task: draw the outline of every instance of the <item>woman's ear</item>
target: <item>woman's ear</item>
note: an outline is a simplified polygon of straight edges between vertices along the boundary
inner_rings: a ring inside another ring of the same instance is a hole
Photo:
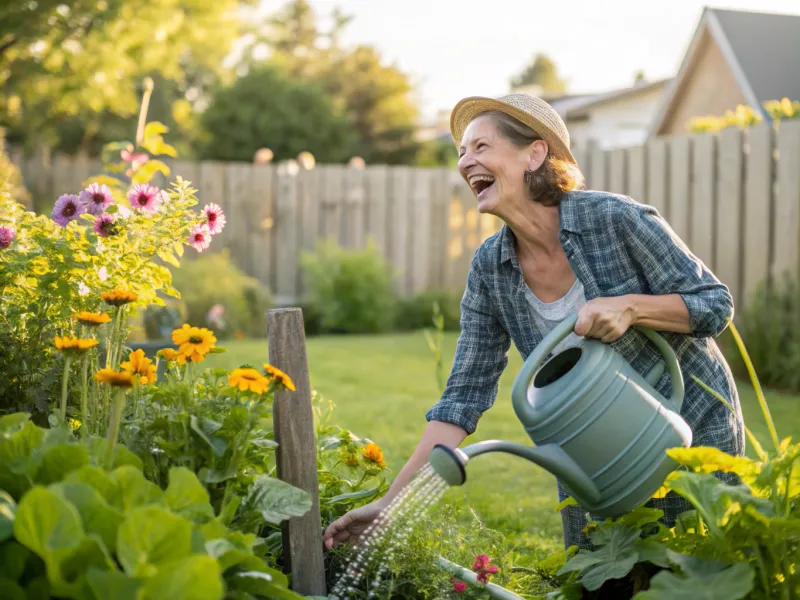
[[[528,169],[531,171],[536,171],[544,162],[548,153],[548,144],[543,140],[536,140],[529,146],[528,159]]]

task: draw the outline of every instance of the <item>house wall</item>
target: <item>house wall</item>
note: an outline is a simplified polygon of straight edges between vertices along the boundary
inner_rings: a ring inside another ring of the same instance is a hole
[[[688,73],[680,89],[674,98],[670,110],[657,135],[678,135],[686,133],[689,121],[694,117],[709,115],[723,115],[727,109],[735,109],[737,105],[747,103],[722,53],[717,45],[706,31],[700,42],[698,59],[692,72]]]
[[[609,101],[586,109],[589,118],[582,120],[566,120],[573,147],[577,149],[586,147],[593,140],[600,148],[607,149],[640,145],[646,140],[648,128],[653,120],[664,86],[657,86],[651,89]]]

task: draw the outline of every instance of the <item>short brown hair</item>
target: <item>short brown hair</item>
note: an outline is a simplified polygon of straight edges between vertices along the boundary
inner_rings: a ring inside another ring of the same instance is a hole
[[[558,205],[564,193],[583,187],[584,183],[584,177],[577,165],[555,157],[548,153],[543,163],[533,174],[528,182],[528,189],[532,200],[546,206],[553,206]],[[542,139],[534,130],[507,114],[499,111],[488,111],[479,116],[489,116],[497,128],[499,133],[517,147],[527,146],[538,140]]]

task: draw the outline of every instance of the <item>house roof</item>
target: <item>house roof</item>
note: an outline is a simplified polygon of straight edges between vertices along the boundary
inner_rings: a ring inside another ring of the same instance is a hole
[[[576,118],[584,116],[591,109],[604,104],[618,100],[630,98],[643,92],[665,87],[670,80],[670,78],[649,82],[645,82],[627,88],[623,88],[585,98],[581,101],[569,107],[566,113],[566,118]]]
[[[674,100],[698,58],[703,36],[708,33],[719,48],[748,104],[766,120],[770,119],[763,107],[763,102],[787,97],[793,100],[800,99],[800,69],[796,59],[800,51],[800,15],[793,15],[717,9],[705,7],[677,74],[666,90],[652,124],[650,134],[656,134],[664,123]]]

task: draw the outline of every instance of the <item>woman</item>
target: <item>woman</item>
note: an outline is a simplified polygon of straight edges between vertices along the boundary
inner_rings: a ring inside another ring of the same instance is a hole
[[[467,98],[454,107],[450,127],[459,152],[458,171],[474,191],[479,212],[496,215],[505,222],[501,231],[484,241],[473,257],[462,302],[461,332],[452,369],[444,393],[426,416],[429,423],[417,448],[382,499],[348,513],[328,527],[323,537],[326,548],[358,536],[425,463],[431,448],[439,443],[455,447],[476,430],[479,417],[493,404],[512,340],[524,359],[554,326],[575,311],[579,315],[573,331],[557,351],[590,336],[611,344],[642,375],[661,358],[658,350],[633,325],[659,330],[676,352],[685,381],[685,398],[680,412],[692,429],[694,446],[713,446],[733,455],[744,454],[743,422],[733,375],[714,340],[726,327],[734,312],[729,290],[688,249],[653,208],[616,194],[579,190],[583,179],[569,148],[569,135],[559,115],[545,101],[522,94],[513,94],[499,99]],[[565,545],[590,546],[581,530],[586,524],[582,508],[570,505],[561,512]],[[665,510],[665,522],[671,527],[677,514],[691,507],[683,499],[672,494],[647,504]],[[729,400],[736,412],[732,412],[694,381],[692,374]],[[670,393],[670,379],[665,374],[656,387],[667,398]],[[559,482],[559,499],[566,497]]]

